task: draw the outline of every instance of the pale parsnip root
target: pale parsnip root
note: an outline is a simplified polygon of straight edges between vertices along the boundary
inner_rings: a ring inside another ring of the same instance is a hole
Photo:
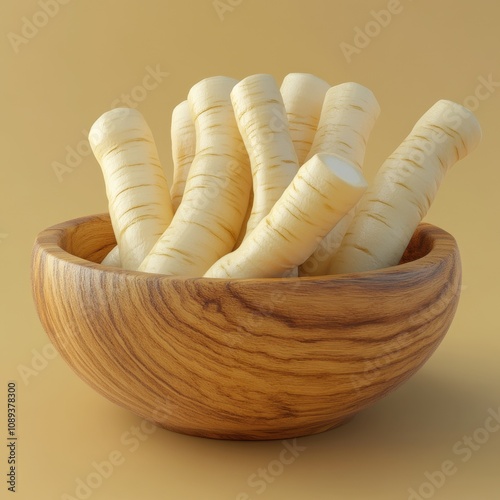
[[[330,88],[326,93],[316,134],[307,159],[318,153],[336,153],[362,169],[366,147],[366,142],[380,113],[380,107],[374,95],[368,88],[353,82],[348,82]]]
[[[436,194],[438,188],[446,172],[452,165],[472,151],[479,143],[481,136],[481,129],[474,115],[464,107],[450,101],[440,100],[421,117],[405,140],[401,144],[383,164],[377,174],[373,183],[360,201],[356,215],[349,228],[329,270],[330,274],[366,271],[397,265],[417,226],[426,214]]]
[[[231,92],[231,98],[237,123],[250,158],[253,180],[253,202],[252,211],[248,220],[245,238],[249,235],[261,220],[266,216],[292,180],[298,170],[298,164],[297,157],[288,128],[288,124],[281,94],[272,75],[259,74],[250,76],[239,82]]]
[[[251,185],[251,175],[248,157],[235,120],[230,98],[230,91],[238,81],[225,77],[213,77],[201,81],[190,90],[188,100],[196,131],[196,153],[189,172],[183,197],[171,223],[140,267],[141,271],[183,276],[202,276],[212,264],[233,248],[246,213]]]
[[[317,131],[310,154],[325,153],[338,154],[362,169],[366,149],[366,145],[376,120],[380,113],[380,107],[373,93],[365,87],[356,83],[348,82],[330,88],[326,94]],[[310,257],[299,267],[299,274],[302,276],[327,274],[333,257],[339,247],[357,208],[353,207],[339,223],[324,238]]]
[[[188,101],[186,100],[177,105],[172,112],[171,127],[171,137],[173,164],[173,180],[170,192],[174,212],[176,211],[181,201],[189,171],[194,158],[196,145],[196,136],[195,127],[191,115]]]
[[[223,257],[208,270],[204,277],[219,278],[265,278],[285,276],[307,258],[322,237],[333,227],[358,200],[368,185],[359,169],[338,156],[322,154],[315,156],[301,168],[282,196],[269,213],[235,251]]]
[[[318,125],[325,96],[330,86],[327,82],[311,74],[301,73],[291,73],[285,77],[280,88],[287,116],[291,138],[297,155],[299,167],[305,162],[311,148]]]
[[[93,125],[89,133],[89,141],[95,156],[101,167],[105,182],[110,214],[114,232],[120,251],[122,265],[124,269],[136,270],[171,221],[172,211],[168,184],[158,156],[152,133],[139,111],[127,108],[117,108],[102,115]]]
[[[102,261],[101,264],[106,266],[117,267],[121,267],[121,262],[119,248],[117,244],[106,256]]]
[[[234,250],[238,248],[245,237],[247,230],[247,224],[251,214],[253,203],[253,189],[251,189],[248,203],[246,212],[241,226],[240,231],[234,246],[233,249]]]

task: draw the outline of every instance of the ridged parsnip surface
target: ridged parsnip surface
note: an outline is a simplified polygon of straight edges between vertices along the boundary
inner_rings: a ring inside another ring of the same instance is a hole
[[[232,250],[240,230],[247,209],[252,180],[248,157],[236,123],[229,94],[237,81],[223,76],[203,79],[190,90],[188,100],[196,132],[196,153],[188,175],[182,200],[171,223],[140,267],[141,271],[184,276],[201,276],[218,259]]]
[[[253,180],[253,201],[252,210],[247,223],[246,238],[269,212],[296,174],[299,166],[293,143],[290,135],[288,122],[281,94],[273,77],[266,74],[260,74],[247,77],[238,83],[231,92],[231,98],[238,127],[249,155]]]
[[[101,264],[106,266],[117,267],[121,267],[121,262],[119,248],[117,244],[106,256],[102,261]]]
[[[418,224],[426,214],[435,196],[439,186],[447,170],[473,150],[479,143],[481,136],[480,126],[473,114],[461,105],[445,100],[440,100],[429,109],[418,121],[408,136],[381,166],[373,182],[360,201],[355,216],[329,269],[329,274],[365,271],[397,265]]]
[[[186,100],[176,106],[172,112],[171,127],[171,137],[173,164],[173,180],[170,192],[174,212],[176,211],[181,201],[184,191],[188,173],[194,158],[196,145],[196,135],[194,123],[192,119],[189,107],[189,102]]]
[[[326,93],[316,134],[307,159],[318,153],[332,153],[343,157],[360,168],[363,164],[367,140],[380,113],[380,107],[374,95],[368,88],[353,82],[347,82],[330,88]]]
[[[319,121],[325,96],[330,86],[327,82],[311,74],[303,73],[290,73],[284,79],[280,88],[289,125],[290,135],[296,152],[299,166],[304,163],[312,145]]]
[[[373,93],[365,87],[353,82],[348,82],[330,88],[326,93],[317,132],[309,155],[320,153],[329,153],[336,154],[362,168],[368,140],[380,111],[380,107]],[[324,238],[313,253],[299,269],[300,275],[322,275],[327,274],[332,258],[339,247],[357,208],[353,207],[339,223]]]
[[[333,155],[319,154],[303,165],[291,183],[269,213],[235,251],[225,256],[213,265],[204,276],[214,278],[265,278],[286,276],[307,258],[320,240],[345,214],[359,199],[367,186],[365,179],[358,168],[339,157]]]
[[[167,180],[159,160],[157,149],[150,129],[139,111],[128,108],[117,108],[103,114],[93,125],[89,133],[89,141],[95,156],[101,167],[104,178],[113,228],[120,252],[122,266],[126,269],[136,270],[168,225],[172,218],[172,208]]]

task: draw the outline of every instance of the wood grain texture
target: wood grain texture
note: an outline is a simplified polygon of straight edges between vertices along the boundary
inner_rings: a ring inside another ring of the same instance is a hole
[[[338,425],[384,396],[411,376],[429,358],[448,330],[458,303],[461,278],[460,256],[453,236],[429,224],[420,224],[399,266],[371,272],[323,277],[237,280],[167,277],[102,266],[98,263],[115,244],[108,215],[99,215],[73,220],[45,230],[38,236],[33,250],[32,277],[34,299],[41,322],[58,351],[79,376],[108,399],[161,426],[178,432],[213,438],[242,439],[282,439],[321,432]]]

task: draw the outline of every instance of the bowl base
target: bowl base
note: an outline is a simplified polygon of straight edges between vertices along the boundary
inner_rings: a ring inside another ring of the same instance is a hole
[[[213,430],[203,429],[185,429],[175,428],[165,423],[155,422],[155,424],[161,427],[174,432],[187,435],[211,439],[222,440],[260,441],[291,439],[323,433],[341,426],[347,423],[353,419],[356,415],[349,415],[349,416],[331,421],[326,424],[306,428],[263,430],[236,431],[232,432],[227,430],[218,432]]]

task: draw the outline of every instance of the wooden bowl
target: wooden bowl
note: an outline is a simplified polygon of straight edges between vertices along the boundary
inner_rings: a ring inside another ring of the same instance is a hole
[[[339,425],[398,386],[421,367],[442,340],[451,323],[459,298],[461,270],[458,246],[451,235],[433,225],[421,224],[415,233],[400,265],[376,271],[323,277],[237,280],[169,277],[106,267],[98,264],[115,244],[108,214],[71,220],[43,231],[36,240],[33,252],[32,275],[34,299],[41,322],[60,354],[82,379],[110,400],[159,425],[178,432],[205,437],[248,440],[288,438],[321,432]]]

